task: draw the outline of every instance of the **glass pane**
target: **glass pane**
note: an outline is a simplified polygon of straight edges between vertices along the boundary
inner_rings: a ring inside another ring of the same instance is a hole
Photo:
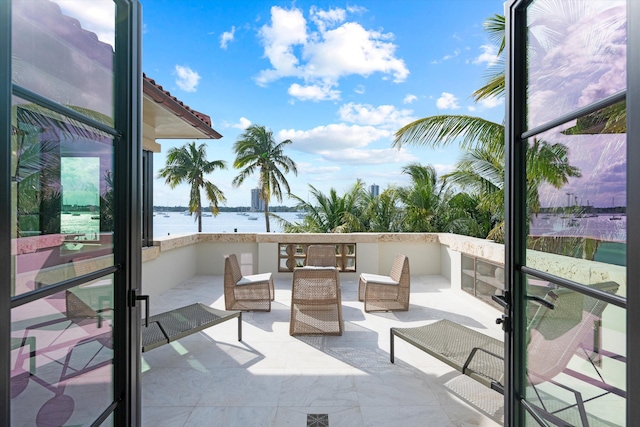
[[[531,129],[574,110],[591,104],[608,96],[626,89],[626,47],[627,43],[626,26],[626,0],[574,0],[568,1],[546,0],[536,0],[527,9],[528,32],[527,37],[528,69],[527,128]]]
[[[625,343],[626,329],[625,310],[573,291],[529,278],[528,283],[528,292],[531,297],[528,301],[529,326],[527,332],[527,378],[526,399],[532,406],[538,408],[539,415],[551,421],[555,416],[573,425],[625,425],[626,401],[626,348]],[[619,294],[622,286],[615,282],[609,281],[589,285],[609,293]],[[548,307],[537,302],[534,298],[547,302]],[[588,424],[581,421],[581,410]],[[532,422],[527,425],[538,425]]]
[[[592,277],[621,281],[625,278],[627,225],[626,214],[626,111],[624,103],[620,103],[553,129],[529,141],[527,157],[527,174],[529,183],[528,208],[530,222],[527,257],[526,262],[528,266],[584,284],[593,283]]]
[[[113,179],[113,139],[108,135],[46,109],[14,97],[12,113],[12,162],[11,167],[12,187],[12,248],[14,277],[12,295],[17,295],[60,282],[79,275],[76,261],[92,258],[96,261],[90,264],[94,270],[113,265]]]
[[[114,115],[113,104],[114,74],[113,69],[115,22],[115,8],[113,0],[69,0],[56,2],[45,0],[13,0],[12,5],[12,81],[45,97],[110,123]]]
[[[112,320],[113,316],[113,277],[109,276],[50,296],[13,309],[11,313],[11,412],[13,425],[89,425],[114,401],[113,380]]]

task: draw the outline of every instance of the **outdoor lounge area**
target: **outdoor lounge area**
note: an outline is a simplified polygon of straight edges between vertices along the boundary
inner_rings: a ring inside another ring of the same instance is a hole
[[[440,361],[405,343],[396,343],[396,364],[389,362],[389,328],[415,326],[445,318],[501,339],[503,334],[495,319],[501,312],[469,296],[452,291],[449,280],[439,275],[413,275],[410,311],[365,313],[357,297],[358,279],[341,280],[344,329],[342,336],[289,335],[292,278],[277,278],[271,312],[243,312],[243,342],[238,341],[236,321],[225,322],[143,354],[142,395],[142,425],[158,426],[209,425],[216,419],[216,425],[268,426],[304,425],[357,426],[497,426],[502,424],[502,395],[460,374]],[[224,310],[223,275],[202,275],[193,277],[151,299],[151,315],[197,302]],[[310,419],[323,419],[322,415],[328,415],[328,424],[307,424]]]

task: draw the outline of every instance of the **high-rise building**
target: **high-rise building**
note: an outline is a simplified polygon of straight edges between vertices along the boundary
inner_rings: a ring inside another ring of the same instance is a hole
[[[370,195],[373,197],[377,197],[379,194],[379,186],[376,184],[372,184],[370,187]]]
[[[257,212],[264,211],[264,202],[260,197],[260,190],[259,188],[255,188],[251,190],[251,210]]]

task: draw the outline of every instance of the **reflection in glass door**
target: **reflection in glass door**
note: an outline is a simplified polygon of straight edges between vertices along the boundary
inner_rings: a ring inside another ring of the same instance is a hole
[[[10,65],[10,79],[3,79],[1,129],[10,139],[0,156],[10,167],[1,169],[4,190],[0,190],[0,228],[1,281],[8,291],[2,298],[2,317],[11,321],[0,323],[0,342],[7,353],[9,375],[0,380],[3,389],[2,420],[10,425],[46,426],[79,425],[134,425],[138,417],[136,385],[139,335],[138,312],[126,302],[131,288],[135,286],[140,247],[137,222],[136,159],[140,141],[136,134],[140,102],[131,86],[141,78],[135,61],[138,37],[136,26],[139,3],[127,0],[73,0],[62,2],[47,0],[13,0],[1,4],[0,28],[11,28],[10,44],[2,40],[2,62]],[[89,8],[100,11],[90,14],[77,12]],[[117,170],[124,179],[113,180]]]
[[[626,306],[627,294],[627,131],[626,126],[627,4],[625,0],[574,0],[566,2],[536,0],[513,2],[509,23],[513,29],[509,42],[511,73],[510,77],[511,115],[509,142],[508,248],[508,274],[513,295],[510,373],[511,424],[532,426],[545,425],[572,426],[625,425],[627,408]]]

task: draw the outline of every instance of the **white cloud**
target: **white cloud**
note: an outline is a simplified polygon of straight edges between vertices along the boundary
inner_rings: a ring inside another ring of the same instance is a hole
[[[252,123],[250,120],[244,117],[241,117],[238,123],[234,124],[230,124],[229,127],[235,128],[243,130],[247,129]]]
[[[220,46],[221,48],[226,50],[229,42],[232,42],[234,39],[235,30],[235,26],[232,26],[231,30],[227,32],[223,32],[221,36],[220,37]]]
[[[297,162],[297,167],[299,172],[306,174],[327,174],[339,172],[341,169],[338,165],[330,166],[318,166],[314,163],[302,162]]]
[[[284,77],[303,78],[305,87],[322,86],[325,93],[331,93],[323,85],[337,86],[340,78],[351,75],[369,76],[374,73],[382,73],[384,77],[392,76],[395,83],[405,81],[409,73],[404,61],[395,56],[396,45],[391,42],[394,34],[366,29],[357,22],[346,22],[346,13],[344,9],[321,10],[315,7],[310,9],[310,18],[317,31],[312,30],[300,9],[294,8],[288,10],[274,5],[271,9],[271,22],[260,29],[259,36],[264,47],[264,56],[269,59],[272,68],[261,71],[254,80],[261,86]],[[307,99],[319,100],[316,96]],[[331,96],[322,99],[335,99]],[[304,87],[300,85],[296,89]]]
[[[489,109],[494,108],[503,104],[503,98],[491,97],[490,98],[486,98],[479,101],[480,104],[485,108]]]
[[[109,44],[113,47],[115,46],[115,34],[114,30],[115,14],[115,8],[111,2],[74,2],[55,0],[53,1],[58,4],[65,15],[78,19],[82,28],[96,34],[99,40]]]
[[[445,61],[452,59],[456,57],[460,54],[460,50],[458,49],[456,49],[452,54],[448,54],[443,56],[440,60],[434,60],[430,62],[433,64],[439,64]]]
[[[298,68],[298,60],[293,51],[293,46],[307,43],[306,22],[301,11],[297,9],[286,10],[276,6],[271,7],[271,26],[265,25],[259,30],[259,35],[264,46],[264,56],[269,59],[273,68],[269,70],[262,70],[256,80],[259,85],[265,85],[270,82],[284,76],[299,76],[301,73]]]
[[[357,85],[354,90],[355,93],[360,94],[364,94],[366,91],[366,89],[364,85]]]
[[[394,148],[378,149],[363,149],[350,148],[340,151],[332,151],[322,152],[325,159],[332,161],[341,163],[363,165],[368,164],[370,165],[389,164],[393,163],[398,164],[404,164],[417,161],[417,157],[405,149],[398,150]]]
[[[432,164],[432,165],[436,171],[438,176],[441,176],[449,173],[454,171],[456,169],[456,165],[454,164]]]
[[[376,107],[366,104],[347,103],[341,106],[338,112],[340,119],[344,121],[361,125],[368,125],[395,130],[415,120],[411,115],[414,111],[406,109],[399,110],[395,107],[391,105],[383,105]]]
[[[436,104],[437,108],[442,110],[453,109],[457,109],[461,107],[457,104],[457,99],[452,93],[443,92],[440,98],[437,99]]]
[[[354,148],[363,148],[375,141],[385,138],[389,138],[393,135],[391,131],[369,126],[350,125],[341,123],[342,124],[331,124],[324,126],[319,126],[309,130],[283,129],[278,134],[279,140],[289,139],[294,141],[290,148],[304,152],[315,153],[340,152],[345,149]]]
[[[404,105],[405,104],[409,104],[417,100],[417,96],[412,94],[407,94],[403,100]]]
[[[340,91],[331,89],[332,85],[331,84],[317,85],[312,85],[302,86],[297,83],[293,83],[288,90],[288,94],[300,100],[304,101],[309,100],[313,101],[330,100],[336,100],[340,98]]]
[[[197,72],[193,71],[190,67],[186,66],[176,65],[175,67],[175,71],[177,75],[176,83],[179,88],[187,92],[196,92],[198,84],[201,78]]]
[[[475,64],[480,64],[485,63],[488,65],[493,65],[498,62],[497,51],[496,47],[492,45],[483,45],[479,47],[482,51],[482,53],[472,61]]]
[[[346,11],[340,8],[325,10],[318,9],[316,6],[312,6],[310,10],[311,20],[315,23],[317,27],[320,32],[325,32],[327,27],[334,27],[338,24],[344,22],[346,18]]]
[[[473,112],[474,112],[478,109],[473,105],[471,105],[467,107],[468,111]]]

